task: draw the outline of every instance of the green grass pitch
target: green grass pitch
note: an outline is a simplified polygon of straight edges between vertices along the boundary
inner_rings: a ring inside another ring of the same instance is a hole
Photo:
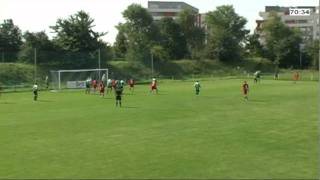
[[[300,82],[264,80],[259,84],[250,83],[249,102],[244,102],[240,89],[242,80],[208,80],[201,82],[202,88],[199,97],[194,96],[193,81],[168,81],[160,82],[160,95],[150,95],[148,85],[136,86],[134,95],[124,95],[122,108],[115,108],[114,95],[107,95],[104,99],[94,95],[85,95],[84,91],[70,92],[39,92],[39,102],[32,102],[32,92],[24,93],[3,93],[0,98],[0,178],[158,178],[269,178],[294,178],[307,179],[319,177],[319,167],[318,100],[316,82]]]

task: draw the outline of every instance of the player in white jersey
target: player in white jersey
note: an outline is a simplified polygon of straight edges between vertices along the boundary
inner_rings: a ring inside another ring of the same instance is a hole
[[[36,82],[33,86],[32,90],[33,90],[34,97],[34,101],[37,101],[38,95],[38,86]]]

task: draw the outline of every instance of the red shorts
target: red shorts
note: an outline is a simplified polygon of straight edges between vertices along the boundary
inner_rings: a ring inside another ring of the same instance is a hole
[[[157,88],[157,86],[151,86],[152,91],[153,90],[156,90]]]
[[[248,94],[248,91],[247,90],[243,90],[243,94],[246,95]]]
[[[100,93],[104,93],[105,91],[106,90],[102,89],[101,88]]]
[[[97,87],[97,85],[93,85],[93,88],[96,89]]]

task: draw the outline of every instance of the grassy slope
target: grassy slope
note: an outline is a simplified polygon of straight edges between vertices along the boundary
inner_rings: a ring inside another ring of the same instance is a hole
[[[14,93],[1,95],[0,104],[0,158],[0,178],[314,178],[318,177],[317,170],[318,159],[317,98],[317,86],[315,82],[301,82],[297,84],[287,81],[264,81],[259,85],[251,84],[250,101],[245,103],[240,96],[240,80],[202,81],[203,90],[198,98],[193,95],[192,82],[165,82],[160,85],[161,95],[148,95],[146,86],[138,86],[135,95],[125,95],[124,100],[124,108],[115,108],[113,96],[102,99],[93,95],[85,95],[81,92],[70,92],[58,93],[40,92],[40,102],[31,102],[32,93]]]

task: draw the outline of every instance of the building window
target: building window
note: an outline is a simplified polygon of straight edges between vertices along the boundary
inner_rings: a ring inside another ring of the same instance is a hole
[[[164,16],[175,16],[177,14],[173,12],[166,12],[165,11]]]
[[[285,23],[288,24],[295,24],[297,22],[294,20],[286,20]]]
[[[151,3],[150,8],[155,9],[159,8],[158,7],[158,5],[154,4],[152,4]]]
[[[151,15],[154,16],[163,16],[163,13],[159,12],[151,12]]]
[[[308,21],[306,20],[298,20],[298,22],[296,23],[303,24],[308,23]]]
[[[162,3],[164,4],[160,4],[159,7],[161,9],[177,9],[177,4],[172,4],[174,3],[170,4],[172,3],[166,4]]]
[[[151,14],[153,17],[158,16],[160,16],[173,17],[177,15],[177,13],[173,12],[151,12]]]

